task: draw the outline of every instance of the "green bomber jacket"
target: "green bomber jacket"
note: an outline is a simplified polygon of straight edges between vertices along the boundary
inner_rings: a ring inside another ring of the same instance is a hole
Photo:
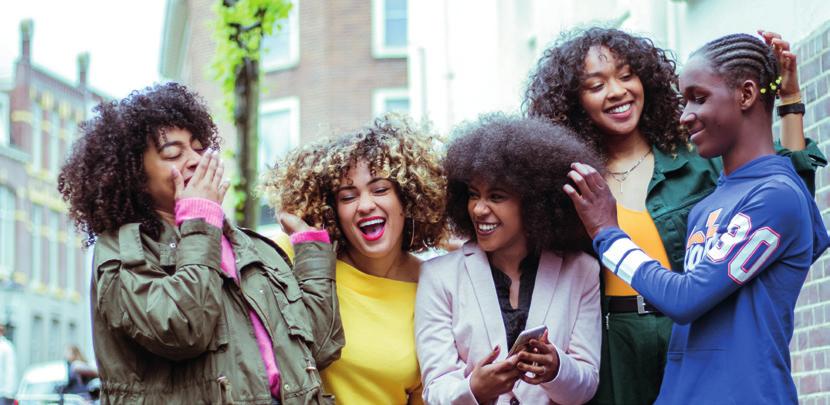
[[[199,219],[190,219],[175,227],[166,223],[158,241],[141,231],[138,223],[124,225],[116,232],[101,235],[95,243],[92,289],[93,341],[102,381],[101,403],[158,404],[271,404],[272,400],[264,367],[249,316],[249,308],[257,314],[270,334],[280,375],[280,397],[284,405],[334,403],[333,398],[323,392],[318,371],[338,358],[344,339],[335,290],[335,256],[330,244],[315,242],[299,244],[293,271],[284,254],[273,242],[254,232],[226,224],[222,230]],[[237,260],[238,282],[221,271],[221,231],[229,239]]]

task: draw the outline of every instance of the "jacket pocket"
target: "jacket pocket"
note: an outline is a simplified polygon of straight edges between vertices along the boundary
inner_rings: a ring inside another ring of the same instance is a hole
[[[302,299],[302,292],[293,274],[266,267],[266,272],[269,279],[276,287],[277,301],[283,304],[280,309],[287,326],[289,335],[299,337],[310,343],[314,342],[309,322],[308,312]]]

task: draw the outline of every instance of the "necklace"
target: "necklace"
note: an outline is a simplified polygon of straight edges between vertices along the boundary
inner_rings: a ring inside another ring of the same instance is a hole
[[[650,148],[645,154],[634,163],[632,167],[624,171],[616,172],[608,170],[608,173],[619,183],[620,187],[620,195],[623,191],[622,185],[633,171],[653,152]]]

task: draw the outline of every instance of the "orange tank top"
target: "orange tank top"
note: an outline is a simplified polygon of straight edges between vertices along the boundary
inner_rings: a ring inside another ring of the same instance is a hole
[[[650,215],[647,211],[639,211],[629,209],[617,203],[617,209],[618,221],[620,228],[628,234],[636,245],[638,245],[648,256],[657,260],[665,267],[669,268],[670,264],[663,244],[656,227]],[[624,281],[605,268],[603,274],[605,285],[605,292],[606,296],[632,296],[639,294]]]

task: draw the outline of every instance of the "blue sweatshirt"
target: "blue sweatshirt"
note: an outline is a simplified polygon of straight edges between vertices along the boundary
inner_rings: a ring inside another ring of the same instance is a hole
[[[764,156],[747,163],[728,176],[722,175],[714,192],[696,205],[689,215],[684,273],[672,272],[647,256],[618,228],[605,228],[594,238],[594,246],[604,265],[630,284],[649,302],[676,322],[672,333],[665,372],[657,404],[797,404],[797,391],[791,376],[789,345],[794,329],[794,307],[810,266],[830,244],[827,231],[814,201],[788,159],[776,156]]]

